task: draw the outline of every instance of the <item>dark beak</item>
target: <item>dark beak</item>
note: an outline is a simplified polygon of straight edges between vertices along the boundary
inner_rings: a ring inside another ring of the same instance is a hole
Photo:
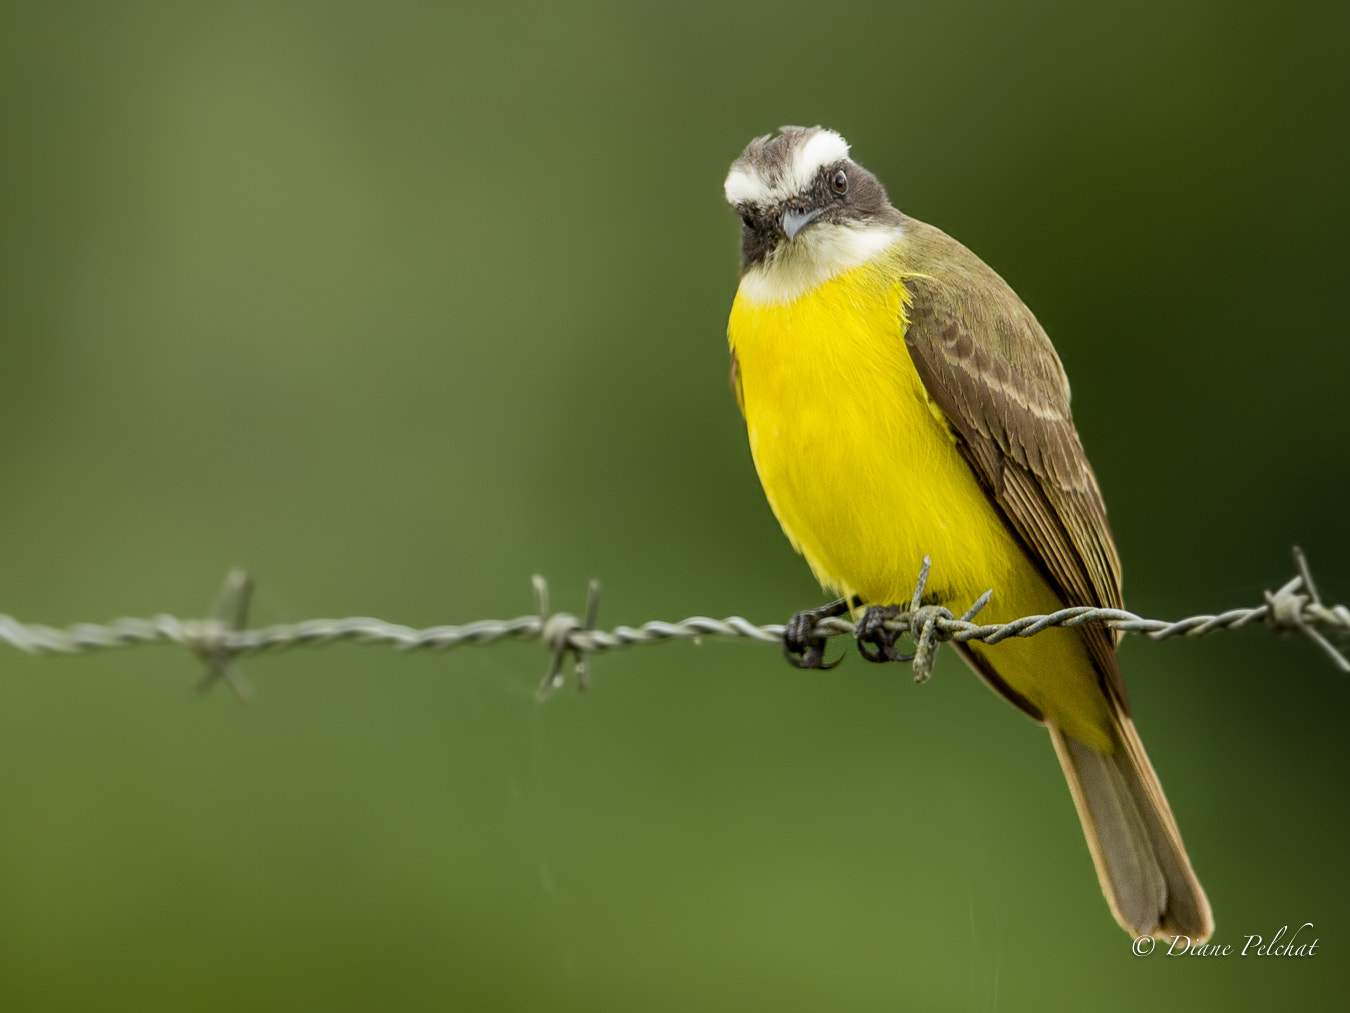
[[[793,240],[804,228],[820,216],[821,212],[819,209],[804,210],[786,209],[783,214],[781,220],[781,230],[789,241]]]

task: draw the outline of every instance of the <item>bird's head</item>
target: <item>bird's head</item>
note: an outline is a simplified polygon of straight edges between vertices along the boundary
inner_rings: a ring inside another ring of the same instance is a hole
[[[742,275],[758,272],[785,282],[792,276],[803,282],[814,279],[817,283],[873,257],[896,238],[904,218],[888,202],[886,192],[876,177],[849,158],[849,145],[837,132],[817,127],[784,126],[779,133],[754,139],[730,168],[724,187],[726,197],[742,220]]]

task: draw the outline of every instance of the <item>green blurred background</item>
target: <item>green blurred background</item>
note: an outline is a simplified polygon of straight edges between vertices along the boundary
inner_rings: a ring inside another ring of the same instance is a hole
[[[837,127],[906,212],[941,225],[1001,271],[1041,317],[1073,377],[1077,418],[1111,508],[1133,610],[1166,618],[1251,603],[1290,574],[1289,545],[1303,544],[1332,599],[1350,598],[1345,185],[1350,173],[1346,6],[1288,3],[774,4],[27,4],[0,2],[0,434],[0,611],[53,625],[159,612],[202,615],[227,567],[242,563],[259,576],[258,623],[365,613],[419,626],[527,613],[531,572],[549,575],[558,606],[579,610],[587,578],[604,579],[603,625],[704,613],[778,622],[821,597],[763,503],[726,381],[725,318],[736,283],[738,224],[720,197],[724,170],[750,137],[789,122]],[[740,1010],[1311,1008],[1345,992],[1350,911],[1345,851],[1350,684],[1310,646],[1255,630],[1194,643],[1127,642],[1123,653],[1136,716],[1215,908],[1220,944],[1311,920],[1322,949],[1314,960],[1137,958],[1108,914],[1050,744],[947,655],[930,685],[853,659],[831,675],[791,672],[773,649],[745,644],[670,645],[596,658],[594,691],[533,700],[547,655],[533,643],[412,657],[355,645],[248,660],[258,702],[192,698],[193,659],[167,647],[67,659],[0,653],[0,1008],[8,1010]]]

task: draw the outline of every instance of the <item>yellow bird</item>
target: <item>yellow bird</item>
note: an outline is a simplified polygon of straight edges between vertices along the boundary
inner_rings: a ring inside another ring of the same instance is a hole
[[[824,640],[813,629],[818,619],[864,606],[858,640],[873,660],[900,659],[882,621],[909,600],[922,556],[933,560],[924,601],[961,612],[989,587],[995,592],[980,621],[1001,622],[1077,604],[1121,608],[1120,567],[1099,488],[1071,419],[1068,381],[1050,341],[1030,310],[992,269],[948,235],[893,208],[877,178],[850,159],[848,143],[830,129],[788,127],[751,142],[726,176],[725,196],[743,220],[741,279],[729,320],[733,387],[745,418],[753,459],[767,499],[786,534],[823,586],[842,595],[841,601],[794,616],[784,642],[804,667],[821,666]],[[1119,925],[1133,934],[1206,940],[1214,930],[1210,906],[1191,867],[1172,814],[1130,718],[1113,632],[1095,625],[956,649],[991,687],[1048,729],[1067,779],[1107,901]]]

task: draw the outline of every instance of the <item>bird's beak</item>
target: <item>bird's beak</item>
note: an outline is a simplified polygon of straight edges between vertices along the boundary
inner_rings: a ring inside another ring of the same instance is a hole
[[[781,229],[788,240],[792,240],[808,225],[821,215],[821,211],[817,209],[802,211],[789,208],[783,212],[781,220]]]

